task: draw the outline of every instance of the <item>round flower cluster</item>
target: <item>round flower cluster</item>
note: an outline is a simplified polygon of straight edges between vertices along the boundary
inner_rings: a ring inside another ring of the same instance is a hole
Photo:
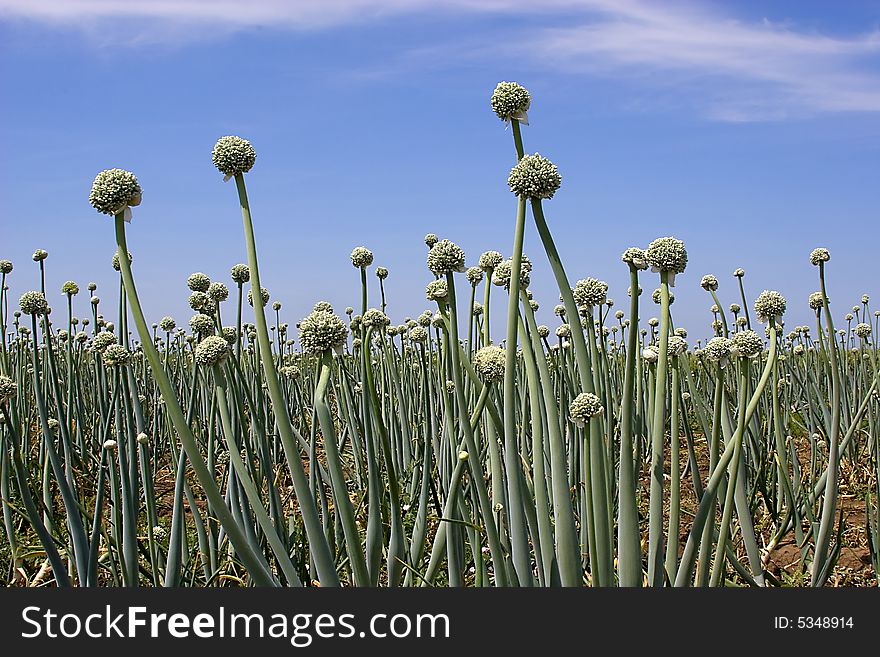
[[[126,365],[131,359],[131,354],[127,348],[120,344],[114,342],[105,349],[103,353],[103,360],[105,364],[110,367]]]
[[[468,280],[472,286],[476,286],[482,281],[484,273],[480,267],[475,266],[473,267],[469,267],[466,271],[466,276]]]
[[[0,260],[0,274],[10,274],[13,270],[13,264],[11,261],[3,259],[5,260]]]
[[[102,352],[110,346],[118,343],[118,338],[112,333],[108,331],[102,331],[94,337],[92,345],[94,350],[98,352]]]
[[[89,203],[100,213],[111,215],[115,215],[121,212],[128,206],[136,206],[141,202],[142,190],[140,184],[133,173],[117,168],[101,171],[94,180],[89,197]]]
[[[473,363],[475,370],[485,379],[490,382],[497,382],[502,380],[504,376],[506,352],[500,347],[489,345],[478,350],[474,356]]]
[[[650,363],[656,363],[659,359],[659,352],[657,348],[653,345],[649,345],[642,350],[642,355],[645,360]]]
[[[363,326],[368,329],[373,328],[383,328],[386,324],[388,319],[384,313],[377,309],[373,308],[366,311],[363,316],[362,319]]]
[[[27,315],[42,315],[46,313],[48,309],[48,304],[43,293],[38,291],[27,291],[20,297],[19,304],[21,312]]]
[[[250,279],[250,274],[248,265],[244,264],[236,264],[231,269],[231,277],[233,281],[240,285],[249,281]]]
[[[267,305],[270,299],[270,294],[266,288],[260,287],[260,294],[262,301],[262,305],[265,306]],[[253,291],[249,289],[247,296],[248,303],[253,307]]]
[[[604,408],[599,398],[594,393],[580,393],[571,403],[569,409],[570,417],[578,427],[584,427],[589,421],[592,418],[601,416],[604,412]]]
[[[194,314],[189,321],[189,325],[193,332],[197,334],[205,335],[214,334],[214,321],[210,316],[203,314]]]
[[[821,292],[817,291],[810,294],[808,300],[808,304],[811,309],[815,311],[819,311],[824,305],[824,296]]]
[[[635,269],[640,270],[647,269],[647,265],[645,251],[642,249],[634,247],[630,247],[624,251],[621,257],[622,261],[628,264]]]
[[[445,239],[434,244],[430,249],[427,258],[427,264],[430,271],[437,275],[443,275],[454,272],[463,272],[465,269],[465,253],[460,247],[449,240]]]
[[[212,282],[207,290],[207,296],[216,303],[224,301],[228,298],[229,294],[228,286],[220,282]]]
[[[745,274],[744,270],[742,268],[738,268],[734,270],[733,275],[734,277],[739,278],[741,279]]]
[[[215,167],[226,176],[233,176],[248,172],[253,167],[256,157],[256,152],[250,142],[237,136],[224,136],[217,141],[212,152],[212,160]]]
[[[174,319],[169,316],[165,316],[159,321],[159,326],[164,332],[169,333],[176,328],[176,323]]]
[[[859,323],[855,328],[855,332],[856,336],[862,339],[867,339],[870,335],[872,331],[871,325],[867,323]]]
[[[811,252],[810,257],[810,261],[812,265],[817,266],[821,263],[826,262],[830,260],[830,254],[828,248],[816,248]]]
[[[486,251],[479,257],[479,267],[484,271],[494,270],[504,259],[502,254],[497,251]]]
[[[482,315],[484,311],[484,307],[483,306],[480,302],[476,301],[474,302],[473,311],[473,315],[476,316],[480,316]]]
[[[731,355],[732,343],[729,339],[722,337],[713,337],[706,345],[703,351],[709,360],[715,362],[723,362]]]
[[[111,261],[111,265],[114,270],[120,273],[121,268],[119,256],[118,252],[113,254]],[[131,253],[127,251],[128,261],[130,265],[133,261],[133,257]]]
[[[730,312],[737,314],[742,311],[741,310],[741,306],[739,304],[735,303],[731,303],[729,307]]]
[[[661,288],[656,288],[652,294],[652,299],[655,304],[660,305],[662,300],[662,292]],[[675,295],[671,292],[669,292],[669,305],[673,304],[675,300]]]
[[[426,287],[426,299],[434,301],[440,301],[445,300],[448,294],[448,288],[446,280],[436,280],[429,283]]]
[[[763,323],[772,318],[780,319],[786,310],[786,300],[779,292],[775,291],[764,290],[757,298],[754,305],[759,321]]]
[[[197,272],[190,275],[187,280],[187,285],[190,290],[196,292],[207,292],[211,284],[210,278],[202,272]]]
[[[79,286],[73,281],[67,281],[62,285],[61,292],[69,296],[73,296],[79,293]]]
[[[426,341],[428,335],[426,330],[421,326],[418,325],[410,329],[409,336],[411,340],[418,343],[422,343]]]
[[[532,155],[525,155],[512,169],[508,178],[508,184],[512,192],[520,198],[539,199],[551,199],[560,187],[562,179],[554,163],[536,153]]]
[[[210,367],[222,363],[229,353],[229,343],[223,337],[211,335],[202,340],[197,346],[195,352],[195,360],[197,364],[206,367]]]
[[[304,352],[320,354],[329,349],[340,349],[347,337],[347,329],[343,321],[335,314],[323,311],[314,311],[301,321],[299,326],[300,332],[300,343]]]
[[[373,254],[369,249],[359,246],[352,250],[350,257],[353,266],[357,268],[364,269],[373,263]]]
[[[1,405],[12,399],[16,395],[17,387],[15,381],[11,378],[4,375],[0,375],[0,405]]]
[[[664,272],[681,273],[685,271],[688,259],[687,252],[683,242],[673,237],[661,237],[651,242],[645,252],[645,260],[655,271]]]
[[[707,291],[713,291],[717,290],[719,284],[717,279],[714,275],[708,274],[702,278],[700,285],[703,289]]]
[[[556,332],[557,337],[562,338],[566,338],[570,337],[571,333],[571,329],[569,324],[565,323],[557,327]]]
[[[804,354],[806,350],[804,346],[802,344],[798,344],[793,347],[792,352],[795,356],[799,356]]]
[[[593,278],[587,278],[578,280],[573,291],[575,300],[578,305],[590,308],[604,304],[607,296],[608,286],[606,282]]]
[[[512,268],[512,259],[507,259],[498,264],[493,272],[492,279],[493,284],[509,290],[511,282]],[[523,254],[521,259],[520,278],[520,289],[526,289],[530,282],[530,274],[532,270],[532,264],[528,257]]]
[[[754,358],[762,352],[764,346],[764,342],[756,332],[749,330],[744,330],[736,333],[731,340],[732,344],[731,354],[747,358]]]
[[[237,329],[234,327],[222,327],[221,332],[222,337],[231,345],[237,341]]]
[[[537,328],[537,333],[540,338],[546,338],[550,335],[550,330],[548,326],[544,325],[538,325]]]
[[[680,356],[686,353],[688,346],[686,340],[679,335],[670,335],[668,342],[668,352],[670,356]]]
[[[296,366],[292,365],[285,365],[279,368],[279,373],[284,377],[290,379],[295,379],[299,378],[300,374],[299,370]]]
[[[199,312],[207,312],[209,307],[209,299],[206,293],[198,291],[191,293],[188,300],[189,305],[192,310]]]
[[[45,260],[48,256],[48,252],[43,249],[37,249],[32,256],[33,262],[41,262]]]
[[[377,267],[376,271],[376,275],[381,281],[387,278],[389,273],[388,269],[384,267]]]
[[[490,103],[493,110],[502,121],[519,120],[523,118],[530,106],[531,98],[530,93],[522,86],[514,82],[501,81],[496,87],[491,97]]]

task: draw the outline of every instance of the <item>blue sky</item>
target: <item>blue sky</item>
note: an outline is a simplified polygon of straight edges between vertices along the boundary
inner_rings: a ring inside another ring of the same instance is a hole
[[[0,217],[0,257],[14,260],[10,297],[38,286],[38,271],[30,256],[36,248],[46,248],[50,302],[60,307],[63,281],[97,282],[99,296],[116,304],[113,223],[86,202],[92,179],[102,169],[119,166],[136,172],[145,194],[127,234],[141,297],[151,321],[171,313],[182,326],[188,318],[186,276],[197,270],[229,283],[229,266],[246,260],[235,189],[211,166],[210,151],[218,136],[237,133],[253,142],[259,158],[248,178],[263,280],[292,325],[322,298],[341,309],[359,303],[359,277],[347,258],[353,246],[366,245],[391,273],[385,284],[394,323],[427,309],[424,233],[432,232],[461,244],[471,265],[488,248],[510,254],[516,203],[505,183],[515,157],[511,135],[489,109],[488,97],[499,80],[516,80],[531,90],[533,102],[524,136],[527,150],[552,158],[563,175],[562,190],[544,207],[571,280],[592,275],[608,281],[618,308],[626,309],[627,270],[618,257],[624,249],[669,234],[686,241],[689,267],[676,283],[675,320],[696,338],[708,335],[711,299],[698,285],[703,273],[719,276],[722,302],[739,301],[732,270],[743,266],[750,303],[762,289],[777,289],[790,299],[786,326],[810,323],[805,297],[818,286],[807,256],[816,245],[830,248],[829,295],[838,318],[867,293],[880,302],[877,269],[880,136],[880,2],[641,2],[633,0],[370,0],[232,1],[0,0]],[[541,305],[540,320],[554,327],[557,293],[537,236],[530,227],[525,251],[536,263],[532,288]],[[89,309],[86,291],[76,299],[80,317]],[[657,276],[648,274],[641,285],[650,293]],[[642,317],[654,314],[647,298]]]

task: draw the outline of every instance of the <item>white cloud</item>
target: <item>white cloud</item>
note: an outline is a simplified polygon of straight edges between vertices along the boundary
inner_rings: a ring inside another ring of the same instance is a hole
[[[728,121],[764,120],[823,113],[880,111],[880,76],[877,72],[880,38],[878,31],[848,36],[830,36],[767,20],[747,22],[723,14],[717,5],[637,0],[127,0],[0,0],[0,18],[34,20],[61,26],[79,26],[91,35],[107,34],[110,22],[128,18],[124,32],[130,43],[139,44],[170,39],[203,38],[207,32],[219,38],[231,31],[261,26],[279,29],[314,30],[431,13],[529,16],[528,49],[516,53],[549,70],[627,78],[634,76],[643,88],[679,88],[712,119]],[[435,45],[450,52],[449,66],[459,57],[493,57],[487,49],[462,47],[450,41]],[[214,26],[215,30],[191,30],[195,26]],[[565,27],[556,26],[564,16]]]

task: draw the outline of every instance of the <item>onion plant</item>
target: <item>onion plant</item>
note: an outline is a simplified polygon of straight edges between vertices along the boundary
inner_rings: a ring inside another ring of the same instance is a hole
[[[840,317],[827,296],[826,276],[833,276],[828,249],[813,250],[819,289],[802,304],[815,320],[813,326],[783,327],[790,304],[778,291],[765,290],[750,303],[740,268],[730,291],[709,273],[698,284],[712,299],[703,327],[677,325],[674,295],[703,294],[691,280],[685,243],[665,235],[623,252],[620,267],[629,275],[628,308],[615,310],[608,285],[580,263],[562,264],[549,203],[562,191],[562,176],[552,160],[524,148],[532,95],[518,83],[502,82],[492,92],[489,105],[513,136],[512,167],[497,165],[512,193],[510,250],[468,254],[451,239],[428,232],[424,313],[392,321],[391,312],[413,306],[386,290],[387,268],[373,266],[373,251],[357,245],[349,256],[356,275],[344,314],[322,300],[300,321],[288,317],[284,297],[303,291],[263,288],[256,236],[270,231],[252,215],[244,176],[258,175],[255,146],[237,135],[219,138],[212,152],[213,165],[235,186],[248,262],[233,264],[225,281],[194,271],[179,286],[194,314],[181,323],[141,304],[134,275],[138,242],[126,233],[136,207],[139,231],[149,230],[149,206],[134,173],[112,168],[97,174],[88,198],[92,206],[114,222],[116,285],[82,294],[75,280],[54,288],[45,250],[33,253],[41,288],[9,298],[18,270],[0,259],[0,492],[2,515],[1,577],[10,585],[105,586],[476,586],[823,586],[847,576],[837,562],[845,542],[864,535],[862,582],[875,581],[880,562],[880,373],[876,341],[880,320],[866,293]],[[534,262],[547,262],[559,293],[556,330],[539,323],[541,302],[531,287]],[[843,502],[863,505],[864,533],[841,531]],[[794,545],[798,563],[778,565],[778,553]],[[138,275],[150,275],[151,264],[137,261]],[[541,245],[527,242],[532,221]]]

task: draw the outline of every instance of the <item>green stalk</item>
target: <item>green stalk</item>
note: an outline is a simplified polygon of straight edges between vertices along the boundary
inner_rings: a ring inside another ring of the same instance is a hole
[[[680,506],[681,498],[680,442],[679,435],[679,388],[678,357],[676,356],[673,361],[671,375],[671,405],[670,412],[671,420],[670,437],[671,441],[670,466],[669,522],[667,538],[665,566],[667,575],[670,581],[674,579],[677,568],[678,552],[680,541],[679,535],[681,510]]]
[[[227,400],[227,382],[225,373],[220,365],[214,365],[212,369],[214,377],[215,395],[223,432],[227,443],[230,462],[253,510],[256,518],[265,536],[288,583],[293,586],[301,587],[302,585],[288,551],[263,504],[260,493],[250,476],[240,454],[241,449],[237,441]]]
[[[276,582],[263,558],[249,545],[241,527],[237,525],[201,455],[198,444],[180,408],[175,389],[163,367],[161,359],[154,345],[142,310],[128,258],[123,213],[118,213],[115,218],[116,236],[121,272],[131,310],[144,352],[150,364],[154,378],[165,401],[165,408],[179,436],[184,449],[211,507],[212,511],[226,531],[238,555],[247,568],[250,575],[259,586],[274,586]],[[258,291],[255,297],[260,298]]]
[[[579,312],[564,268],[546,221],[540,199],[532,198],[531,203],[533,218],[556,280],[565,308],[566,315],[572,324],[571,339],[574,348],[577,371],[583,392],[595,393],[590,358],[584,334],[578,323]],[[612,515],[609,508],[594,508],[592,498],[589,503],[591,507],[596,537],[595,545],[590,546],[591,569],[593,573],[594,584],[598,586],[611,586],[613,582],[613,561],[612,534],[609,520]],[[604,429],[601,418],[593,418],[589,425],[589,460],[596,463],[605,463]],[[605,487],[605,482],[599,481],[594,484],[591,477],[583,482],[589,491],[598,490]]]
[[[454,280],[453,275],[449,272],[446,276],[449,298],[449,329],[450,335],[449,350],[455,386],[455,396],[459,411],[460,425],[463,432],[466,451],[470,454],[478,454],[473,432],[467,411],[467,402],[464,391],[464,381],[462,375],[461,350],[458,335]],[[497,586],[506,586],[510,583],[507,574],[507,566],[499,535],[498,527],[493,520],[492,508],[486,487],[480,459],[469,457],[468,462],[471,475],[471,481],[477,492],[491,556],[494,564],[495,577]],[[514,457],[518,456],[518,452],[514,451]]]
[[[528,541],[520,480],[522,476],[517,441],[516,416],[516,372],[520,282],[525,225],[526,198],[518,198],[514,243],[511,261],[511,270],[507,322],[506,354],[503,387],[504,415],[504,457],[507,480],[508,507],[507,511],[511,540],[513,564],[518,581],[521,586],[532,586],[533,580],[531,559]],[[451,350],[457,356],[456,339]],[[451,282],[452,276],[448,274],[447,279]]]
[[[823,585],[830,571],[828,567],[828,553],[837,508],[839,457],[838,451],[840,430],[841,384],[836,341],[832,315],[830,311],[830,303],[826,290],[824,262],[819,261],[819,275],[823,300],[823,308],[830,337],[828,348],[831,366],[832,385],[831,400],[831,420],[829,442],[829,457],[821,520],[815,546],[811,575],[811,586],[817,587]]]
[[[633,437],[633,419],[636,412],[633,401],[635,381],[637,375],[636,362],[638,350],[639,290],[638,269],[630,264],[630,324],[627,340],[624,386],[620,414],[619,480],[618,487],[618,548],[619,586],[624,587],[641,587],[642,580],[641,548],[637,502],[637,486],[634,470]]]
[[[734,451],[728,470],[728,481],[721,522],[719,526],[719,534],[709,587],[717,587],[724,573],[724,567],[728,535],[734,506],[734,497],[739,469],[744,434],[746,423],[746,405],[749,362],[743,358],[740,364],[740,385],[738,407],[738,426],[733,439]]]
[[[693,521],[674,583],[677,588],[690,585],[697,550],[700,541],[697,537],[702,534],[710,509],[714,508],[715,500],[719,487],[724,479],[728,467],[737,449],[736,445],[743,440],[743,433],[738,430],[727,444],[714,470],[712,471]],[[746,409],[740,420],[743,428],[747,426],[756,410],[772,371],[772,363],[776,356],[776,327],[771,323],[770,334],[770,345],[767,362]]]
[[[584,576],[573,510],[564,442],[560,428],[559,407],[552,385],[552,376],[542,349],[534,313],[527,302],[523,306],[535,354],[539,355],[536,359],[540,388],[547,415],[548,442],[550,457],[550,476],[552,492],[555,539],[561,584],[566,587],[578,587],[583,585]]]
[[[660,271],[661,308],[660,313],[659,356],[657,361],[653,417],[651,431],[651,456],[649,512],[648,585],[661,588],[664,584],[663,573],[663,517],[664,475],[663,468],[664,440],[666,413],[668,349],[670,322],[669,308],[669,271]]]
[[[252,219],[243,174],[238,172],[235,177],[241,210],[248,256],[248,262],[256,325],[257,340],[264,374],[275,418],[305,528],[311,554],[314,560],[322,586],[339,586],[339,581],[334,560],[324,532],[302,463],[302,454],[297,445],[296,438],[290,419],[272,355],[261,291],[261,284]]]

